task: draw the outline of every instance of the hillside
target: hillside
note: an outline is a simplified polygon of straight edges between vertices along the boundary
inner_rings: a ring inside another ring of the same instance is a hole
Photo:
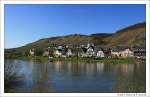
[[[7,49],[6,48],[5,53],[9,53],[11,52],[16,53],[20,53],[25,52],[32,48],[36,48],[38,50],[45,50],[48,46],[53,45],[57,46],[58,45],[74,45],[87,44],[89,42],[94,42],[97,46],[106,47],[110,47],[110,48],[114,46],[120,45],[131,46],[137,45],[144,46],[146,45],[146,23],[137,23],[139,24],[132,25],[123,29],[118,30],[117,32],[112,34],[100,33],[93,34],[89,35],[85,35],[75,34],[65,36],[53,37],[42,39],[39,40],[35,42],[27,44],[27,45],[17,48],[11,49]]]
[[[110,47],[118,45],[125,45],[129,46],[134,45],[138,45],[145,46],[146,44],[146,24],[144,23],[141,23],[137,24],[127,27],[116,32],[113,36],[105,38],[104,41],[108,43],[108,44],[105,46]]]

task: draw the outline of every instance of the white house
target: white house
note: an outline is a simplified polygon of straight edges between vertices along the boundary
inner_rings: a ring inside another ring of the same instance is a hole
[[[62,56],[62,52],[58,50],[56,50],[55,49],[54,54],[56,57],[61,57]]]
[[[99,50],[96,55],[98,57],[104,57],[104,52],[101,50]]]
[[[89,44],[87,44],[87,49],[86,54],[89,58],[90,57],[95,55],[94,48],[94,44],[87,43]]]
[[[86,53],[88,57],[90,57],[95,55],[94,49],[91,47],[88,48]]]
[[[120,56],[120,52],[115,51],[111,51],[111,55],[115,57],[115,56],[118,57]]]
[[[120,55],[123,57],[133,57],[134,55],[133,51],[132,51],[128,48],[126,48],[126,49],[120,52]]]
[[[69,57],[73,55],[71,49],[68,49],[66,53],[67,56]]]
[[[46,50],[43,54],[43,56],[48,56],[49,54],[48,50],[47,52]]]
[[[35,54],[35,50],[34,49],[30,49],[29,52],[29,56],[34,56]]]
[[[111,50],[111,55],[113,56],[122,57],[126,58],[124,57],[133,57],[134,55],[133,51],[129,48],[125,47],[127,48],[121,47],[117,47],[119,48],[115,48]]]

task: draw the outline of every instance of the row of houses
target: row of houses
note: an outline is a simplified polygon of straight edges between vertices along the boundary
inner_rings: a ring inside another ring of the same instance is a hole
[[[125,57],[130,57],[145,58],[146,54],[146,49],[144,47],[138,46],[130,47],[118,46],[111,48],[103,48],[95,46],[95,44],[93,43],[89,43],[86,45],[82,45],[78,46],[75,48],[67,46],[59,46],[55,47],[51,48],[53,47],[48,47],[47,50],[46,49],[43,53],[43,56],[60,57],[70,57],[74,56],[85,57],[95,57],[97,58],[102,57],[100,58],[105,57],[122,57],[127,58]],[[30,51],[29,49],[29,54],[30,56],[34,56],[35,54],[35,49],[31,49]]]

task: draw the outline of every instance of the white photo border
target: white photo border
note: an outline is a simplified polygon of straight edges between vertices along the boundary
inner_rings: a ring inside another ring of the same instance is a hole
[[[61,96],[63,97],[72,96],[76,97],[77,96],[96,97],[101,96],[150,96],[150,85],[149,81],[150,68],[149,64],[150,62],[149,58],[150,51],[149,53],[150,47],[149,43],[150,29],[150,2],[145,0],[143,1],[115,1],[109,0],[111,1],[1,1],[1,34],[0,40],[1,42],[1,47],[0,52],[1,56],[0,62],[2,63],[0,64],[1,70],[1,77],[0,75],[1,81],[1,88],[0,92],[2,97],[6,97],[10,96],[17,97],[21,97],[26,96],[24,97],[31,96],[39,96],[37,97],[44,96],[51,96],[56,97]],[[146,4],[146,93],[4,93],[4,5],[7,4]]]

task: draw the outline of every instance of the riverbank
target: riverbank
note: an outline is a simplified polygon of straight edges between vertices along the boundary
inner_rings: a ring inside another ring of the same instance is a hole
[[[49,62],[58,61],[76,61],[91,62],[97,62],[112,63],[130,63],[128,64],[133,63],[141,62],[144,60],[133,58],[97,58],[91,57],[89,58],[85,57],[87,58],[83,57],[64,57],[66,58],[62,57],[54,57],[49,59],[48,57],[38,56],[30,57],[32,56],[22,56],[24,57],[19,57],[15,59],[24,60],[32,60],[39,61],[37,60],[42,61],[51,61]]]

